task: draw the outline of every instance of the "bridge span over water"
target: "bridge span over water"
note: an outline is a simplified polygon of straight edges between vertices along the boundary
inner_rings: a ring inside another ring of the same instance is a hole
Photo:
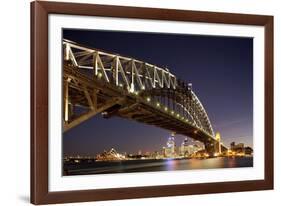
[[[110,53],[97,49],[87,47],[65,39],[63,40],[64,62],[63,60],[64,109],[64,132],[91,118],[100,113],[106,118],[113,116],[117,116],[139,122],[155,126],[187,136],[204,143],[206,150],[210,153],[214,154],[219,146],[223,152],[228,149],[216,139],[212,126],[206,111],[196,94],[192,89],[192,85],[180,80],[166,68],[162,68],[155,65],[132,58],[123,56],[118,54]]]

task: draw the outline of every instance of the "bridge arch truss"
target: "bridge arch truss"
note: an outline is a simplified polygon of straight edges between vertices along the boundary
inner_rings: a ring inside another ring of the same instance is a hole
[[[132,108],[134,108],[131,115],[124,118],[135,118],[141,115],[140,109],[149,119],[149,115],[146,111],[160,110],[167,119],[181,122],[179,123],[196,132],[200,132],[204,136],[210,141],[214,141],[214,132],[206,110],[193,90],[191,84],[187,84],[179,79],[166,68],[162,68],[158,66],[132,58],[87,47],[68,40],[63,40],[64,72],[64,125],[65,131],[73,127],[99,113],[108,114],[113,114],[121,116]],[[73,111],[76,106],[86,108],[87,113],[83,114],[75,115]],[[104,88],[107,92],[102,92]]]

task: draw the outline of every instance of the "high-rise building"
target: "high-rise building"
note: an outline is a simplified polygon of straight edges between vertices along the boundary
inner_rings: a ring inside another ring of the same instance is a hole
[[[188,145],[187,150],[187,154],[188,156],[191,155],[197,151],[198,151],[196,146],[192,145]]]
[[[162,147],[161,153],[162,157],[166,157],[166,147]]]
[[[188,142],[188,138],[185,138],[180,147],[179,154],[181,156],[188,156],[188,152],[189,154],[188,149],[188,145],[189,147]]]
[[[231,142],[230,144],[231,150],[235,147],[235,142]]]
[[[165,149],[165,157],[175,157],[176,155],[176,150],[175,137],[175,133],[172,133],[170,137],[168,139],[167,143],[167,147]]]

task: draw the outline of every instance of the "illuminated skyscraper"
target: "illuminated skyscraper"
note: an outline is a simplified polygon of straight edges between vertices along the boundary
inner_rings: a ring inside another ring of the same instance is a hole
[[[175,133],[172,133],[170,137],[168,139],[167,143],[167,147],[165,149],[165,156],[168,157],[175,157],[176,154],[175,149],[176,146],[175,141]]]
[[[183,156],[188,155],[188,138],[185,138],[180,147],[180,154],[178,155]]]

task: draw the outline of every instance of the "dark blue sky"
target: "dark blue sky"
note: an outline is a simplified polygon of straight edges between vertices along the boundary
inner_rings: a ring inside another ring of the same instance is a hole
[[[215,131],[219,131],[222,137],[222,141],[228,146],[232,141],[244,143],[252,147],[253,141],[253,43],[252,38],[223,37],[213,36],[184,35],[145,33],[121,32],[104,31],[82,30],[64,30],[63,33],[64,38],[92,47],[128,56],[160,66],[167,66],[177,77],[193,84],[193,89],[199,98],[206,110]],[[169,135],[169,131],[156,127],[134,122],[119,118],[104,119],[100,117],[95,117],[70,130],[63,135],[63,144],[64,154],[95,154],[114,147],[117,151],[124,152],[150,151],[159,150],[166,142]],[[175,140],[179,146],[184,137],[178,135]]]

